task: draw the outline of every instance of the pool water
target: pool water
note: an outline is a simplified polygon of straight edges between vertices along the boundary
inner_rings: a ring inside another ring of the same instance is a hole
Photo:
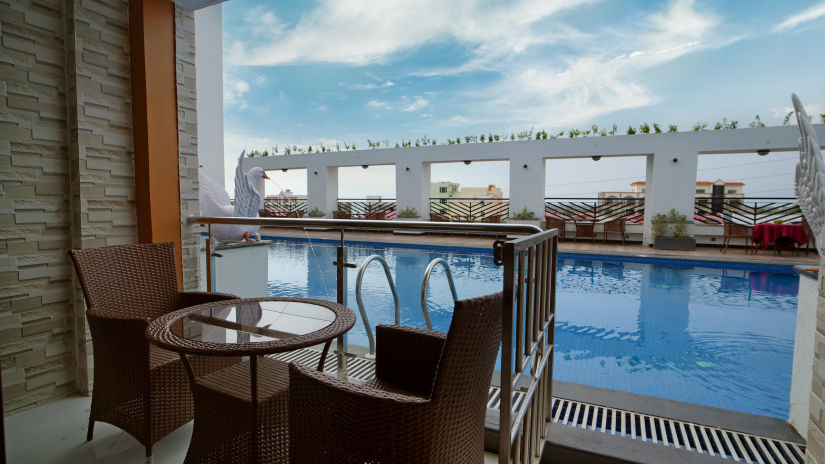
[[[799,277],[788,267],[701,262],[631,259],[600,256],[560,254],[558,259],[556,345],[553,376],[560,380],[786,419],[788,410]],[[349,262],[359,264],[370,254],[381,254],[390,265],[400,299],[402,325],[425,327],[420,304],[420,287],[427,264],[438,256],[448,260],[460,299],[501,291],[502,268],[494,265],[491,251],[467,249],[432,249],[364,244],[349,247]],[[334,300],[336,295],[335,245],[318,241],[278,241],[269,247],[269,293],[273,296],[313,297]],[[381,266],[374,262],[365,274],[362,295],[371,325],[394,323],[393,300]],[[433,329],[445,331],[449,328],[453,303],[443,270],[438,266],[431,277],[427,298]],[[369,345],[361,317],[347,337],[350,344]],[[357,269],[348,270],[348,305],[358,314],[354,291]]]

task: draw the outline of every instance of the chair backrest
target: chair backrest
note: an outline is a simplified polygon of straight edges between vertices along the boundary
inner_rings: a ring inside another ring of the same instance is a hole
[[[433,413],[440,417],[434,421],[442,429],[442,434],[463,433],[460,429],[452,432],[451,428],[461,429],[463,424],[469,427],[483,427],[487,397],[498,351],[501,343],[503,299],[502,292],[490,295],[457,301],[452,319],[436,374],[431,399],[435,409]]]
[[[82,287],[88,309],[116,313],[121,316],[155,318],[179,307],[179,292],[174,243],[163,243],[119,246],[73,250],[70,253]]]
[[[745,225],[734,223],[729,223],[725,222],[726,227],[725,234],[731,236],[740,236],[738,237],[750,236],[751,232],[751,228]]]
[[[500,223],[501,221],[501,216],[495,215],[491,215],[493,216],[489,216],[482,218],[481,222],[484,223]]]
[[[565,220],[563,219],[554,218],[550,217],[546,217],[545,221],[546,229],[556,228],[560,230],[564,228],[565,224]]]
[[[611,220],[604,223],[604,231],[612,231],[625,232],[625,219],[620,218],[618,219]]]

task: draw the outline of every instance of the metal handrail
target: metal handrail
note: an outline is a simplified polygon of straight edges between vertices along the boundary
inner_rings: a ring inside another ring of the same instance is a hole
[[[400,325],[400,318],[399,299],[389,266],[385,259],[379,255],[369,255],[361,265],[358,272],[355,289],[356,300],[368,338],[369,343],[370,355],[375,355],[375,341],[364,306],[361,295],[361,288],[364,274],[369,264],[375,260],[379,262],[383,268],[389,284],[394,299],[395,319],[395,325]]]
[[[224,217],[193,216],[187,219],[188,224],[223,224],[252,225],[276,227],[325,227],[337,230],[356,230],[360,229],[373,230],[377,229],[388,230],[400,230],[404,229],[413,230],[476,232],[494,232],[502,234],[533,234],[543,231],[540,227],[529,224],[485,223],[434,222],[424,221],[398,221],[376,220],[331,219],[321,218],[280,218]]]
[[[431,324],[427,307],[426,296],[426,292],[430,276],[436,265],[441,264],[444,269],[445,269],[447,278],[451,291],[454,303],[458,300],[457,294],[449,264],[444,258],[435,258],[427,266],[422,283],[421,290],[421,306],[427,330],[432,330]]]

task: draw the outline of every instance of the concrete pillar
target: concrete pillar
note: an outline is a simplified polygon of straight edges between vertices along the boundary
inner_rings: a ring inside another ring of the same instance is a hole
[[[684,149],[677,151],[672,151],[665,147],[660,151],[648,156],[646,174],[644,231],[643,244],[647,245],[653,243],[652,230],[652,218],[657,214],[666,214],[673,208],[687,217],[689,224],[693,222],[698,156],[698,152],[692,149]],[[694,227],[688,226],[688,233],[692,236]]]
[[[431,175],[431,163],[424,163],[412,161],[406,161],[396,164],[396,208],[398,212],[408,208],[414,208],[422,219],[429,220],[429,202]]]
[[[338,167],[328,167],[321,163],[314,163],[307,166],[308,211],[318,208],[327,217],[332,217],[332,211],[337,210],[338,186]]]
[[[222,5],[216,4],[194,12],[196,34],[195,39],[196,54],[195,59],[197,103],[197,130],[199,163],[209,177],[225,187],[223,108],[222,29]]]
[[[534,217],[543,221],[544,213],[545,181],[545,160],[540,157],[521,157],[517,160],[510,159],[510,181],[509,208],[511,218],[525,209],[534,213]]]

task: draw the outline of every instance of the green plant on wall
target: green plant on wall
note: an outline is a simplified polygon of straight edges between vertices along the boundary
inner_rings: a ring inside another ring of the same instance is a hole
[[[324,214],[320,209],[316,207],[309,211],[307,214],[310,217],[322,217]]]
[[[684,238],[688,237],[687,230],[687,219],[686,215],[678,213],[675,209],[671,209],[668,214],[667,220],[673,227],[673,238]]]
[[[663,237],[667,235],[668,229],[667,216],[663,214],[656,214],[652,220],[652,229],[654,237]]]
[[[398,212],[397,216],[400,217],[407,218],[411,218],[418,217],[418,213],[416,208],[408,207]]]
[[[523,220],[531,220],[535,218],[535,216],[534,212],[530,211],[525,207],[522,211],[517,213],[513,215],[512,219]]]
[[[663,214],[658,214],[653,217],[652,224],[652,229],[654,237],[663,237],[686,238],[690,236],[687,233],[687,227],[688,223],[686,215],[678,213],[676,209],[671,209],[667,215]],[[672,227],[672,234],[670,230]]]

